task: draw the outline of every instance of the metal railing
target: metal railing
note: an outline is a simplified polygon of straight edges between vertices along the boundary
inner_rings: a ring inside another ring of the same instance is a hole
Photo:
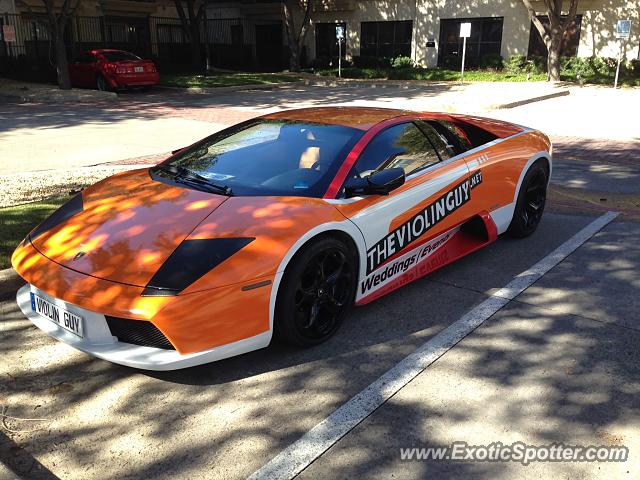
[[[135,18],[100,16],[76,16],[70,19],[65,34],[65,40],[69,61],[73,62],[79,55],[90,49],[103,48],[123,49],[154,60],[165,70],[170,70],[191,64],[191,45],[178,18],[160,17]],[[0,25],[13,26],[14,38],[0,38],[0,73],[7,73],[7,69],[51,69],[54,64],[54,46],[49,34],[47,18],[24,14],[1,14]],[[261,47],[256,48],[256,24],[244,19],[209,19],[200,29],[203,56],[205,42],[209,43],[210,63],[214,66],[242,69],[265,68],[261,63]],[[275,47],[280,47],[276,57],[282,57],[283,48],[281,39]],[[279,67],[274,60],[273,68]]]

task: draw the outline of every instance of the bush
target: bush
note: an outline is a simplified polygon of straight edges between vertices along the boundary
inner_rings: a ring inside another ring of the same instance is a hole
[[[403,68],[395,68],[389,72],[388,78],[391,80],[418,80],[422,79],[422,74],[426,69],[418,67],[407,67]]]
[[[523,73],[527,61],[526,56],[522,55],[513,55],[504,63],[504,67],[506,71],[510,74],[515,75]]]
[[[487,69],[502,70],[504,67],[504,62],[502,56],[498,54],[488,54],[481,57],[478,64],[481,69]]]
[[[530,56],[527,58],[528,66],[527,72],[537,74],[547,74],[547,58],[540,56]]]
[[[388,69],[372,68],[367,68],[347,67],[342,69],[342,78],[365,79],[375,79],[386,78],[388,73]],[[332,68],[328,69],[321,69],[316,71],[317,75],[328,76],[337,76],[338,72],[337,68]]]
[[[412,58],[405,56],[401,56],[397,57],[391,61],[391,67],[395,69],[412,68],[414,68],[416,65]]]
[[[528,58],[523,55],[512,55],[505,63],[505,69],[509,75],[536,74],[545,74],[547,71],[547,62],[545,57],[533,56]]]
[[[390,68],[390,60],[387,58],[383,58],[363,56],[353,56],[353,63],[354,67],[361,68]]]
[[[627,68],[629,72],[629,74],[636,77],[640,77],[640,59],[632,59],[632,60],[628,62]]]
[[[338,66],[338,60],[337,56],[332,58],[318,58],[313,60],[312,64],[312,68],[317,69],[323,69],[334,68]],[[341,63],[343,68],[353,66],[352,61],[343,58]]]

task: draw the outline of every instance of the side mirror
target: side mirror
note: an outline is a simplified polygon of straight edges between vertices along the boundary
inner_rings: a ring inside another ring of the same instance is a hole
[[[351,197],[359,195],[386,195],[404,184],[405,180],[405,171],[401,168],[391,168],[376,172],[364,178],[353,178],[347,181],[345,185],[345,192],[347,197]]]

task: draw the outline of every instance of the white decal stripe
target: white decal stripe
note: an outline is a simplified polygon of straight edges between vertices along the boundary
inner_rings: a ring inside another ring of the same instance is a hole
[[[429,259],[436,252],[446,244],[461,227],[456,227],[425,243],[424,243],[404,254],[394,260],[387,263],[378,268],[359,282],[356,301],[376,291],[395,280],[400,276],[417,268],[423,262]],[[408,261],[412,263],[403,268],[398,266]],[[379,277],[378,283],[374,285],[374,278]],[[370,285],[370,288],[364,289],[365,284]],[[383,275],[389,270],[390,275]]]
[[[619,213],[608,212],[595,220],[533,266],[515,277],[508,284],[416,350],[366,388],[319,423],[297,441],[281,452],[269,462],[250,476],[251,480],[268,479],[292,479],[319,457],[414,378],[479,326],[568,256],[614,219]]]

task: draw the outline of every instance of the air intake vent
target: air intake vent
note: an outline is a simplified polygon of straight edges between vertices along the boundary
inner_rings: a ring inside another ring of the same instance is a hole
[[[112,335],[118,338],[120,342],[143,346],[151,347],[169,350],[175,350],[175,348],[158,328],[150,322],[141,320],[132,320],[115,317],[106,316],[106,320]]]

